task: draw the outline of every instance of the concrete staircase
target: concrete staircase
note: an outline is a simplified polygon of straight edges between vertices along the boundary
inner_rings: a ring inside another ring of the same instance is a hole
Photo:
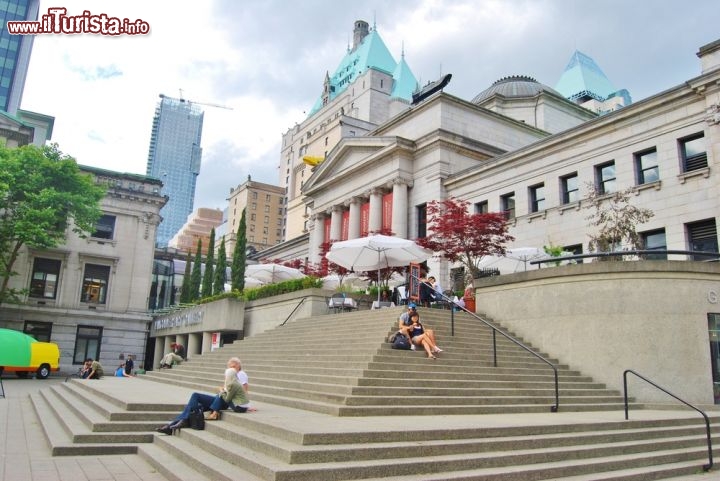
[[[203,390],[214,389],[217,375],[230,355],[242,358],[244,369],[252,375],[252,399],[339,416],[382,416],[407,414],[409,406],[413,406],[413,413],[428,415],[548,412],[555,402],[553,371],[549,366],[498,335],[498,367],[493,367],[492,332],[465,313],[456,314],[455,335],[451,337],[450,310],[421,309],[423,323],[435,330],[438,343],[444,350],[435,361],[425,358],[425,352],[394,351],[385,340],[395,330],[402,308],[331,315],[316,319],[299,321],[228,346],[171,370],[148,373],[152,379]],[[559,369],[561,410],[566,411],[586,411],[622,409],[622,393],[610,390],[549,358]]]
[[[456,318],[455,336],[451,338],[448,311],[421,310],[422,322],[436,330],[439,344],[445,350],[435,362],[418,352],[392,350],[384,340],[394,329],[400,309],[339,314],[300,320],[202,356],[170,370],[156,371],[136,379],[75,380],[52,387],[31,398],[55,455],[138,453],[171,480],[327,481],[388,479],[392,481],[491,480],[658,480],[700,472],[708,457],[703,419],[692,410],[650,411],[633,405],[629,422],[624,419],[621,395],[566,367],[560,366],[560,412],[550,413],[555,395],[551,368],[498,337],[498,368],[492,367],[491,335],[465,315]],[[221,422],[208,422],[205,431],[183,430],[172,437],[153,433],[153,429],[178,413],[192,390],[215,391],[228,356],[238,355],[250,377],[251,397],[259,412],[242,414],[224,412]]]

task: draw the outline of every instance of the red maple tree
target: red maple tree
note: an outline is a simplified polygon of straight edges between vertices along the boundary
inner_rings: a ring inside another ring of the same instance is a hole
[[[504,213],[479,213],[471,214],[469,210],[470,202],[452,198],[441,201],[433,201],[427,204],[427,227],[429,236],[417,239],[418,244],[432,250],[451,262],[461,262],[473,276],[477,277],[478,270],[477,264],[483,256],[505,254],[505,244],[515,239],[508,232],[508,224]]]

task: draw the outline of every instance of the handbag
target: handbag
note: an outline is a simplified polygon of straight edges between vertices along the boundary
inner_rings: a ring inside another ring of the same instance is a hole
[[[204,412],[200,407],[191,411],[189,415],[188,422],[190,428],[196,430],[205,430],[205,423]]]

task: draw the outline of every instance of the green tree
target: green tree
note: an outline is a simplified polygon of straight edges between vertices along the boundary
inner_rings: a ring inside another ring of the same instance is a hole
[[[181,286],[180,303],[185,304],[192,302],[193,298],[191,292],[191,270],[192,260],[191,252],[188,252],[187,255],[185,268],[184,273],[183,281]]]
[[[83,238],[94,230],[95,223],[102,213],[98,205],[105,193],[105,188],[95,183],[93,176],[81,173],[75,160],[59,151],[57,145],[43,147],[27,146],[12,149],[0,144],[0,235],[0,302],[19,302],[23,290],[12,289],[9,284],[12,276],[16,275],[13,269],[23,246],[44,249],[56,247],[65,241],[68,229]]]
[[[434,251],[451,262],[461,262],[474,279],[479,276],[478,262],[486,255],[501,255],[506,252],[505,244],[515,239],[508,232],[508,226],[505,215],[501,213],[470,213],[470,202],[451,197],[442,201],[433,201],[427,204],[427,229],[431,234],[426,237],[417,239],[417,243]]]
[[[644,248],[642,237],[636,230],[637,225],[647,222],[654,214],[651,210],[630,205],[630,198],[634,191],[632,187],[625,190],[609,194],[601,194],[594,185],[588,184],[588,209],[594,209],[594,212],[587,217],[591,226],[599,228],[596,234],[589,234],[590,240],[587,247],[590,252],[615,252],[624,248],[632,250],[640,250]],[[604,260],[622,260],[622,257],[612,257]]]
[[[232,284],[232,290],[244,291],[244,286],[246,255],[246,212],[244,208],[243,210],[237,234],[235,246],[233,254],[231,270]]]
[[[213,227],[211,230],[207,252],[205,263],[205,269],[202,280],[201,298],[212,296],[213,292],[214,270],[214,254],[215,234],[215,230]]]
[[[197,249],[192,269],[190,285],[190,292],[191,300],[196,300],[200,298],[201,276],[202,254],[202,240],[198,239]]]
[[[224,292],[226,280],[227,282],[226,275],[227,261],[225,243],[225,238],[223,235],[218,251],[218,255],[217,264],[215,269],[213,293],[217,295]]]

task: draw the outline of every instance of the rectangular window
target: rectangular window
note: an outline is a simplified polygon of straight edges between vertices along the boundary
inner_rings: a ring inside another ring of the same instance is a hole
[[[657,156],[657,151],[654,147],[653,149],[634,154],[635,165],[638,185],[655,182],[659,180],[659,170]]]
[[[615,162],[612,161],[607,163],[599,165],[595,167],[596,181],[596,187],[599,194],[607,194],[615,192],[616,175],[615,172]]]
[[[252,213],[254,214],[251,214],[251,219],[252,221],[256,221],[256,214]]]
[[[56,298],[61,261],[52,259],[39,258],[35,258],[33,264],[33,270],[29,292],[29,296],[35,298],[54,299]]]
[[[23,332],[26,334],[31,336],[38,341],[43,342],[50,342],[51,338],[52,328],[52,322],[29,321],[25,321]]]
[[[489,212],[488,201],[482,201],[474,204],[476,214],[484,214]]]
[[[263,227],[263,234],[266,234],[267,236],[268,232],[268,227],[266,226],[267,227]]]
[[[641,237],[643,242],[643,246],[644,250],[667,250],[666,234],[664,229],[650,231],[641,233]],[[667,260],[667,254],[647,254],[644,259],[651,260]]]
[[[269,222],[269,216],[264,216],[264,224],[268,224]]]
[[[564,252],[570,252],[575,255],[579,255],[583,253],[583,249],[582,244],[576,244],[572,245],[568,245],[563,247]]]
[[[253,202],[251,206],[252,211],[253,210],[257,210],[257,203]]]
[[[545,195],[544,191],[545,189],[544,184],[539,184],[529,188],[530,206],[530,212],[539,212],[545,209]]]
[[[708,331],[710,343],[710,361],[713,384],[714,398],[714,404],[720,404],[720,313],[707,313],[708,323]]]
[[[252,192],[252,198],[253,200],[257,200],[258,196],[258,193],[256,192]]]
[[[686,224],[689,249],[693,251],[718,252],[718,244],[717,229],[715,219],[709,219],[707,220]],[[692,260],[708,260],[707,256],[694,256]]]
[[[579,194],[578,177],[577,173],[574,173],[561,177],[561,195],[563,204],[567,204],[579,201]]]
[[[504,211],[507,219],[511,219],[515,218],[515,196],[514,192],[512,192],[501,196],[500,201],[501,206],[501,210]]]
[[[701,169],[707,167],[707,156],[703,132],[695,135],[679,140],[680,153],[683,164],[683,172],[687,172]]]
[[[114,233],[116,217],[112,215],[102,215],[98,220],[95,225],[95,230],[90,236],[94,238],[99,238],[112,240],[114,236]]]
[[[110,270],[110,266],[90,264],[86,264],[83,279],[83,283],[81,297],[81,302],[104,304],[106,303],[107,292]]]
[[[270,194],[266,194],[266,202],[270,202],[271,200],[271,196]]]
[[[77,325],[77,327],[74,353],[73,358],[73,364],[82,364],[86,358],[91,358],[95,360],[99,359],[103,328],[101,327]]]
[[[418,225],[417,238],[423,238],[427,236],[427,208],[426,204],[421,204],[416,207],[416,210],[418,218]]]

